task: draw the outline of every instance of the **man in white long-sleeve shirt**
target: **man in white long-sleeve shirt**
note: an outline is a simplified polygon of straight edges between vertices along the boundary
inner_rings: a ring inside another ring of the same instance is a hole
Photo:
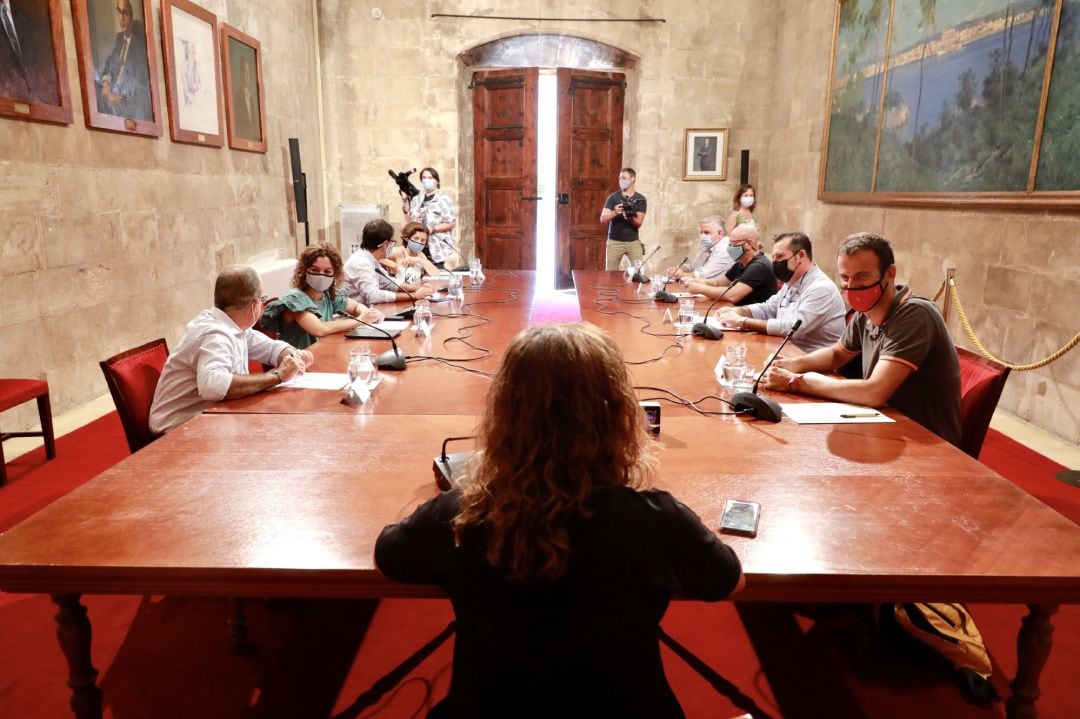
[[[784,285],[777,293],[764,302],[726,309],[718,315],[725,324],[734,324],[745,330],[774,335],[786,334],[798,318],[803,320],[801,327],[792,337],[791,342],[807,352],[834,345],[845,332],[845,306],[836,285],[813,261],[811,240],[803,232],[791,232],[777,236],[772,251],[773,272]]]
[[[361,247],[349,257],[344,266],[347,292],[350,298],[366,305],[414,300],[430,296],[434,290],[430,285],[399,283],[392,280],[380,261],[386,258],[388,250],[394,242],[394,231],[391,225],[383,220],[374,220],[365,224],[361,234]]]
[[[262,315],[263,303],[258,275],[248,266],[228,266],[217,276],[214,292],[214,308],[203,311],[188,324],[184,337],[166,362],[157,385],[149,417],[149,429],[156,434],[167,432],[198,414],[217,401],[247,396],[273,387],[289,379],[315,360],[310,352],[298,350],[285,342],[272,339],[252,328]],[[273,370],[256,374],[248,374],[249,359],[274,366]]]

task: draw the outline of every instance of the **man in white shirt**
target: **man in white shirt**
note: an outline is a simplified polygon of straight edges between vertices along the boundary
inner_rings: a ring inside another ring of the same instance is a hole
[[[777,279],[785,283],[778,293],[763,302],[723,310],[718,315],[725,324],[735,324],[741,329],[774,335],[785,335],[799,318],[802,324],[790,341],[806,352],[835,345],[845,331],[845,306],[836,285],[813,261],[811,240],[803,232],[791,232],[777,236],[772,251],[773,271]]]
[[[689,264],[683,264],[677,268],[668,268],[667,276],[677,273],[677,277],[686,278],[711,279],[721,277],[731,267],[734,262],[727,252],[729,241],[723,221],[719,216],[708,216],[699,221],[699,242],[702,249]]]
[[[258,275],[251,268],[233,265],[225,268],[217,277],[214,292],[214,309],[204,310],[189,323],[184,336],[165,364],[157,385],[149,417],[149,429],[156,434],[167,432],[198,414],[215,402],[252,395],[289,380],[315,360],[310,352],[298,350],[285,342],[271,339],[252,328],[262,315],[263,303]],[[253,375],[248,373],[249,359],[275,366],[273,370]]]
[[[394,242],[394,231],[391,225],[383,220],[374,220],[365,224],[361,234],[361,247],[349,257],[344,266],[347,292],[349,297],[365,305],[414,300],[430,296],[434,291],[431,285],[399,283],[391,279],[387,271],[379,262],[387,257],[388,249]]]

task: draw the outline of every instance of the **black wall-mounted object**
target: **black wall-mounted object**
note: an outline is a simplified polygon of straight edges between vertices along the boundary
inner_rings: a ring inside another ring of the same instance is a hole
[[[741,149],[740,176],[740,185],[749,184],[750,154],[749,149]]]
[[[296,209],[296,218],[298,222],[308,223],[307,195],[306,176],[302,171],[300,151],[298,138],[288,138],[291,161],[293,190]]]

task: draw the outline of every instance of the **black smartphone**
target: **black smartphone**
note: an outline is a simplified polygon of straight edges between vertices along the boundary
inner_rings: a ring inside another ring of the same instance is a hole
[[[760,505],[756,502],[728,499],[725,505],[720,524],[720,531],[723,532],[748,536],[756,536],[760,510]]]

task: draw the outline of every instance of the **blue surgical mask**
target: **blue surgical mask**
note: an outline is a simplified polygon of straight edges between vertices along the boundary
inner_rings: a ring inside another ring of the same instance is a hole
[[[733,261],[737,261],[741,258],[744,253],[744,246],[732,243],[730,243],[727,249],[729,255]]]
[[[712,236],[706,233],[699,234],[699,240],[702,246],[706,249],[710,248],[713,244],[713,240]]]
[[[632,181],[627,179],[620,178],[618,182],[619,188],[623,191],[627,190],[630,186]]]
[[[424,246],[422,243],[412,240],[407,240],[407,247],[410,252],[415,255],[421,254],[424,250]]]
[[[422,188],[427,192],[433,192],[436,188],[436,181],[432,178],[426,178],[422,179]]]

